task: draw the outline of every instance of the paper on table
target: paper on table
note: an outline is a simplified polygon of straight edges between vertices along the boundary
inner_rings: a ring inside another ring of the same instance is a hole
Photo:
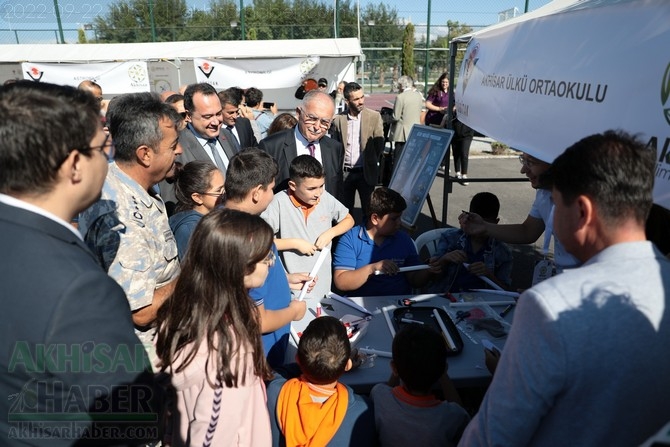
[[[401,267],[398,269],[398,273],[402,273],[406,272],[422,270],[429,269],[430,267],[429,265],[425,264],[423,265],[417,265],[411,266]],[[374,274],[377,275],[383,275],[384,273],[380,270],[375,270]]]
[[[326,247],[321,249],[320,253],[313,268],[309,275],[312,279],[317,276],[318,272],[326,258],[331,248]],[[308,288],[311,281],[307,281],[302,288],[297,301],[303,301],[307,293]]]
[[[341,296],[331,292],[328,297],[340,302],[357,310],[366,314],[372,315],[372,313],[364,307],[358,304],[346,297]]]

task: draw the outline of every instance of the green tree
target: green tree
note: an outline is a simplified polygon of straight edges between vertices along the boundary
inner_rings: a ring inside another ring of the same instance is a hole
[[[156,41],[171,41],[180,40],[186,23],[187,15],[186,0],[122,0],[111,5],[109,12],[106,16],[99,16],[94,19],[99,42],[152,42],[151,19],[152,14],[156,32]]]
[[[449,42],[453,39],[469,33],[473,31],[471,27],[465,24],[461,24],[457,21],[448,20],[447,22],[448,34],[445,36],[441,36],[434,40],[432,47],[437,48],[449,48],[450,46]],[[440,57],[434,59],[435,63],[430,65],[435,69],[442,72],[448,70],[449,64],[449,52],[439,52]],[[456,57],[456,68],[460,67],[463,56],[463,52],[457,52]]]
[[[83,28],[79,28],[78,31],[78,43],[83,44],[87,43],[87,39],[85,31]]]
[[[408,23],[404,30],[401,65],[402,69],[402,74],[416,78],[414,59],[415,30],[413,23]]]

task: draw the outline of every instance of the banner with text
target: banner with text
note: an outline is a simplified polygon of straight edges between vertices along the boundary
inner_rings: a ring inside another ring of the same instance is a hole
[[[100,85],[105,95],[115,95],[127,93],[146,92],[150,91],[150,85],[146,62],[140,61],[118,62],[87,64],[66,64],[22,63],[22,68],[24,79],[40,82],[46,82],[64,85],[78,86],[83,80],[91,80]]]
[[[476,32],[469,43],[460,69],[458,83],[454,90],[458,116],[460,120],[484,134],[541,159],[550,162],[571,145],[583,137],[610,129],[622,129],[638,135],[658,152],[654,200],[670,210],[670,55],[658,50],[670,44],[670,9],[664,1],[653,0],[645,2],[592,2],[600,7],[574,7],[548,15]]]

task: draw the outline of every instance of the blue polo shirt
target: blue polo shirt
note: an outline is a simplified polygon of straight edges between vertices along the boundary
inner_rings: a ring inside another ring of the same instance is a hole
[[[393,235],[387,236],[380,246],[376,246],[374,242],[369,236],[364,225],[357,225],[341,236],[333,256],[333,270],[355,270],[369,264],[388,259],[393,261],[400,267],[417,265],[422,264],[413,241],[408,234],[403,231],[398,231]],[[358,289],[347,293],[351,296],[399,295],[411,293],[411,286],[407,280],[406,275],[401,273],[393,276],[385,275],[370,276],[364,285]]]

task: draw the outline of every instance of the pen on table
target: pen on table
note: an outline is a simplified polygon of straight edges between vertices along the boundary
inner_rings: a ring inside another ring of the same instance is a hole
[[[513,308],[514,306],[514,304],[509,304],[501,311],[499,315],[504,318]]]

